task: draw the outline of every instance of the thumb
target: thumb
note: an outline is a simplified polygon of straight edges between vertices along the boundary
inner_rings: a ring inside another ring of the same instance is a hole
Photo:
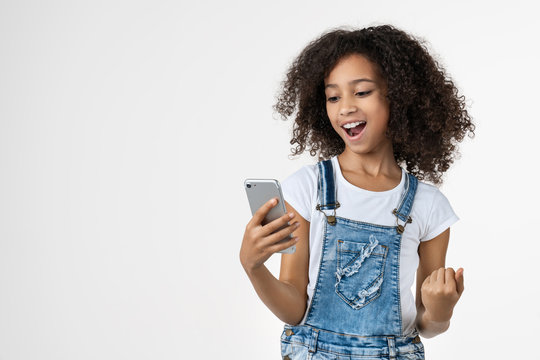
[[[461,295],[464,289],[464,275],[463,277],[464,270],[463,268],[459,268],[455,275],[456,285],[456,289],[458,294]]]

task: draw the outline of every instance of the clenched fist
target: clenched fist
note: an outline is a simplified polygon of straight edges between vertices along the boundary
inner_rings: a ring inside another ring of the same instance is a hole
[[[430,273],[432,274],[426,277],[421,287],[422,302],[425,308],[425,312],[429,314],[429,318],[434,321],[449,321],[452,315],[454,307],[458,301],[464,289],[463,268],[459,268],[456,273],[453,268],[446,268],[442,267]]]

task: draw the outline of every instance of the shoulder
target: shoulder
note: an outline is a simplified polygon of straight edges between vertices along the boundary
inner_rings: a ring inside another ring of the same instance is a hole
[[[417,192],[415,201],[419,201],[429,206],[431,212],[435,207],[446,206],[450,206],[450,202],[443,192],[437,187],[431,184],[420,181],[418,181]]]
[[[317,164],[312,164],[308,165],[304,165],[296,171],[285,178],[282,183],[285,186],[293,186],[296,184],[301,183],[305,185],[306,183],[317,182],[318,174],[318,169]]]
[[[448,199],[442,191],[436,186],[418,180],[417,192],[415,196],[415,205],[414,206],[423,219],[423,230],[420,239],[422,241],[430,240],[441,233],[457,221],[459,220],[459,218],[454,211]]]
[[[431,184],[418,180],[418,183],[415,197],[415,201],[417,201],[431,205],[438,193],[442,194],[439,189],[435,186]]]
[[[311,212],[311,205],[316,194],[318,178],[318,168],[316,163],[311,165],[305,165],[287,177],[281,182],[284,199],[303,217],[310,222]]]

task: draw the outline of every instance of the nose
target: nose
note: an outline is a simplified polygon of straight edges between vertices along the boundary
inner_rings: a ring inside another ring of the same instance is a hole
[[[356,105],[352,99],[351,101],[347,95],[342,98],[340,110],[340,115],[345,116],[351,113],[355,113],[358,109]]]

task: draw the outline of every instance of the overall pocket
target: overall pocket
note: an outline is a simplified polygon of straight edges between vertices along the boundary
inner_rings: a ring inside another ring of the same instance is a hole
[[[370,235],[369,242],[357,242],[339,239],[337,242],[337,261],[336,282],[335,286],[336,292],[342,299],[354,309],[359,309],[365,306],[380,296],[383,279],[385,262],[388,250],[387,246],[380,245],[374,235]]]

